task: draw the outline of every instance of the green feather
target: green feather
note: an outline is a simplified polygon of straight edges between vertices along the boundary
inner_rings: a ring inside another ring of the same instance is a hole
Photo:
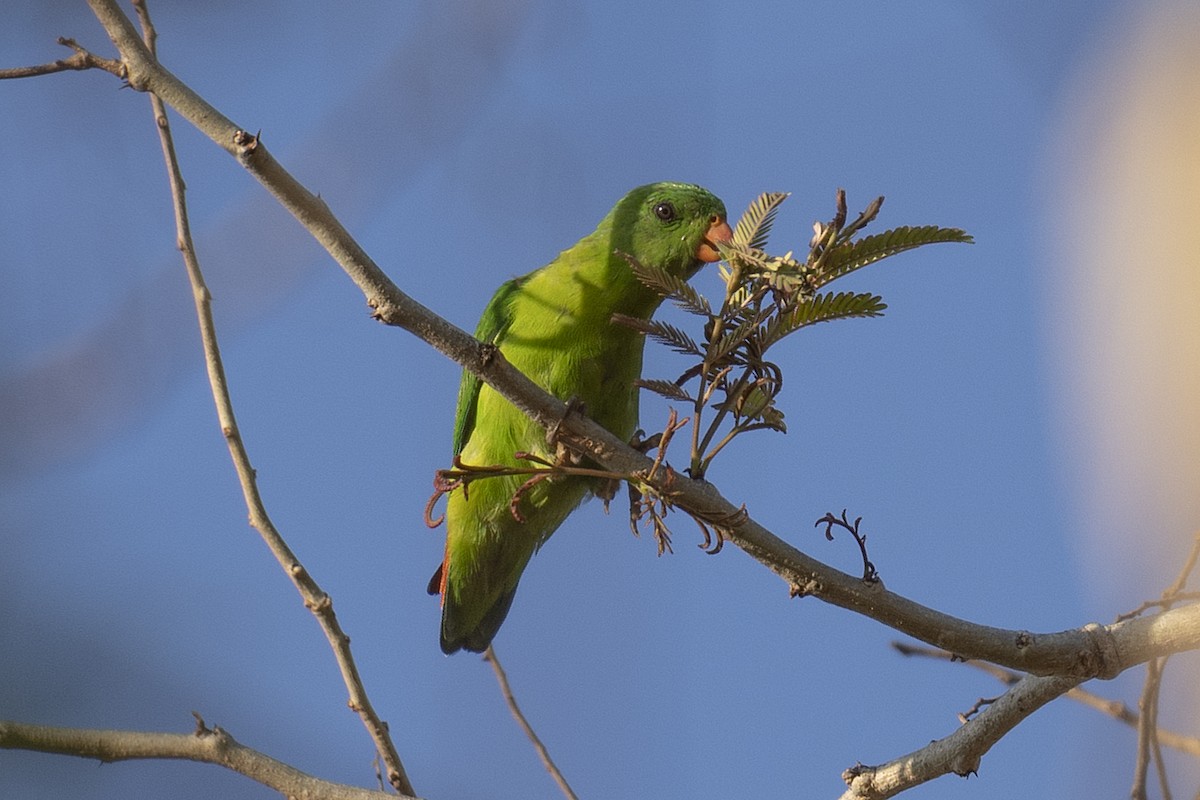
[[[475,332],[475,338],[482,342],[496,345],[503,335],[511,320],[509,302],[513,295],[519,288],[524,279],[513,279],[501,285],[485,309]],[[453,440],[453,454],[457,456],[461,451],[475,423],[475,409],[481,383],[480,379],[469,371],[464,370],[458,395]]]
[[[557,398],[580,400],[587,415],[624,440],[632,437],[638,423],[638,395],[635,384],[641,373],[644,334],[628,326],[611,323],[614,314],[649,320],[662,298],[636,278],[626,257],[685,281],[703,265],[698,254],[714,222],[724,223],[726,212],[722,202],[704,189],[689,184],[659,183],[635,188],[616,204],[595,230],[541,269],[502,285],[483,312],[475,337],[492,344],[517,368]],[[454,491],[448,500],[446,558],[430,585],[432,592],[443,586],[442,651],[485,650],[506,617],[527,561],[594,487],[590,479],[562,476],[538,483],[521,496],[521,522],[510,511],[511,498],[524,481],[523,477],[498,477],[472,481],[468,491]],[[453,439],[453,453],[471,466],[515,465],[514,452],[526,451],[552,461],[544,431],[473,374],[465,371],[459,391]]]

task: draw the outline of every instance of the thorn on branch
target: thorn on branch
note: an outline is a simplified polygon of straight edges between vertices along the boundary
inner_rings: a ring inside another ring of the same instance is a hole
[[[834,537],[832,532],[835,525],[845,529],[851,534],[859,547],[863,563],[863,582],[872,584],[879,583],[881,579],[877,570],[873,563],[869,560],[866,545],[866,534],[860,534],[859,529],[862,517],[858,517],[853,523],[849,522],[846,508],[839,519],[830,512],[815,522],[815,526],[826,524],[825,538],[829,541],[833,541]]]

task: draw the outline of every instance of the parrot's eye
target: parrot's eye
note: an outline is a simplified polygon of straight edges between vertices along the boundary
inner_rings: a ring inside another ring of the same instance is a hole
[[[677,213],[673,204],[669,202],[660,202],[654,206],[653,212],[662,222],[670,222],[677,219]]]

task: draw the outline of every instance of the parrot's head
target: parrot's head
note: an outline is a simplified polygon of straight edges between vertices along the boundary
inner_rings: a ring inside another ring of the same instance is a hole
[[[721,200],[701,186],[672,182],[659,182],[635,188],[617,203],[606,220],[614,249],[631,256],[640,263],[660,268],[680,277],[689,278],[703,263],[719,261],[721,256],[715,243],[731,240],[732,232],[726,218],[726,209]]]

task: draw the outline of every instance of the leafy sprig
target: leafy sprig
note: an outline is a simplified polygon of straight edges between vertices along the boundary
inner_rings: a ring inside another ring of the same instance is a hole
[[[880,316],[887,307],[877,293],[819,291],[834,280],[901,252],[940,242],[972,242],[972,238],[960,229],[934,226],[902,227],[856,238],[878,215],[884,199],[879,196],[851,221],[848,215],[844,190],[838,190],[834,217],[827,222],[816,222],[805,260],[769,254],[765,249],[779,207],[789,195],[765,192],[753,201],[736,224],[731,242],[719,244],[723,260],[719,267],[727,289],[718,312],[700,292],[678,277],[624,255],[640,282],[686,311],[703,319],[703,341],[666,322],[638,320],[618,315],[613,321],[643,332],[652,339],[696,360],[676,380],[642,379],[639,386],[674,401],[692,405],[689,476],[703,478],[715,457],[739,435],[758,429],[787,432],[784,416],[775,403],[783,386],[783,370],[766,356],[770,348],[796,331],[829,320]]]

